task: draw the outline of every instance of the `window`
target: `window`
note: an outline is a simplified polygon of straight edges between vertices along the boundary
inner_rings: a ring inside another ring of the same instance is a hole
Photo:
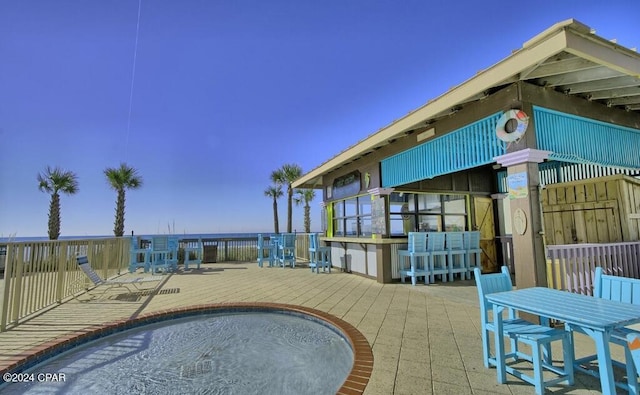
[[[368,195],[364,195],[333,202],[333,210],[334,214],[333,223],[333,232],[334,236],[349,236],[353,237],[366,236],[371,236],[371,224],[372,220],[371,205],[371,197]]]
[[[467,214],[468,200],[468,195],[394,192],[389,196],[390,230],[390,236],[403,236],[414,231],[463,231],[467,229],[468,218]]]

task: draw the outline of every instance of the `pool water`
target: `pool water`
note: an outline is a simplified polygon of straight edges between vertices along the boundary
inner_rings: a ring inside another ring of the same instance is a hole
[[[16,383],[6,384],[0,390],[4,394],[180,394],[335,394],[350,372],[353,365],[353,352],[348,342],[333,328],[316,320],[289,313],[271,312],[249,312],[206,315],[184,318],[147,325],[98,339],[64,353],[29,370],[35,373],[64,373],[64,382]]]

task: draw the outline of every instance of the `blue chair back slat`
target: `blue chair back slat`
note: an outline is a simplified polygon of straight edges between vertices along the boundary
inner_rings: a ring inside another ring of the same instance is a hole
[[[640,280],[617,276],[605,275],[601,267],[597,267],[595,271],[594,286],[593,296],[597,297],[631,304],[640,305]]]
[[[464,248],[463,236],[462,232],[448,232],[445,237],[446,241],[446,245],[447,249],[452,250],[463,250]]]
[[[152,237],[151,243],[151,247],[153,251],[161,251],[168,250],[169,246],[168,237],[164,236],[160,236],[162,237]]]
[[[287,234],[282,234],[281,244],[283,248],[295,248],[296,235],[292,233],[285,233]]]
[[[318,244],[318,235],[315,233],[310,233],[309,236],[309,249],[315,251],[317,250]]]
[[[168,237],[168,242],[167,240],[168,245],[168,249],[172,251],[177,251],[179,247],[179,241],[177,237]]]
[[[408,235],[408,252],[427,252],[427,233],[423,232],[410,232]]]
[[[481,271],[478,267],[474,269],[474,275],[477,287],[481,312],[481,316],[483,319],[483,324],[489,321],[488,314],[491,309],[492,311],[492,305],[487,301],[486,296],[493,293],[500,292],[509,291],[513,288],[510,274],[506,266],[501,266],[501,273],[481,275]]]
[[[431,252],[434,251],[445,251],[445,233],[439,232],[431,232],[428,237],[427,250]]]
[[[468,250],[472,250],[479,249],[480,247],[480,232],[478,231],[470,231],[468,232],[464,232],[463,238],[464,244],[464,248]]]

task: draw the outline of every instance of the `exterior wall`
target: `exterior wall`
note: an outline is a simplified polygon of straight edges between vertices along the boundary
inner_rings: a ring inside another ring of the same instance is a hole
[[[473,192],[486,195],[496,192],[496,185],[495,172],[491,166],[484,166],[477,168],[471,169],[464,171],[453,173],[400,186],[396,188],[408,191],[423,191],[446,192]]]
[[[627,176],[617,175],[573,182],[550,185],[543,189],[541,195],[546,245],[578,244],[583,243],[605,243],[640,240],[640,181]]]
[[[399,278],[397,273],[392,274],[392,261],[389,252],[394,248],[397,256],[397,244],[389,243],[380,244],[373,242],[364,243],[343,241],[332,241],[329,239],[325,241],[331,248],[331,252],[332,266],[338,269],[376,279],[380,283],[388,283],[392,281],[392,278]],[[406,247],[406,240],[401,240],[400,243]]]

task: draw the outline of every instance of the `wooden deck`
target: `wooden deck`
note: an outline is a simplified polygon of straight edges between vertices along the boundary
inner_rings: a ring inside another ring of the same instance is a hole
[[[100,299],[91,299],[98,294],[93,292],[76,300],[70,300],[11,329],[0,334],[0,366],[4,366],[28,353],[37,351],[39,346],[58,337],[85,330],[91,326],[168,309],[207,303],[236,302],[264,302],[292,304],[316,309],[331,314],[353,325],[364,335],[372,347],[374,356],[374,367],[364,394],[534,394],[533,387],[509,376],[507,385],[497,385],[495,369],[484,369],[482,360],[478,302],[474,281],[462,281],[432,285],[380,284],[373,280],[335,270],[330,273],[314,274],[307,267],[286,268],[259,268],[253,263],[202,264],[202,269],[168,275],[157,294],[128,294],[115,288]],[[560,385],[552,389],[567,394],[599,394],[599,382],[590,376],[578,375],[576,386],[570,388]],[[589,340],[577,334],[578,356],[591,352],[595,349]],[[612,349],[614,355],[621,350]]]

